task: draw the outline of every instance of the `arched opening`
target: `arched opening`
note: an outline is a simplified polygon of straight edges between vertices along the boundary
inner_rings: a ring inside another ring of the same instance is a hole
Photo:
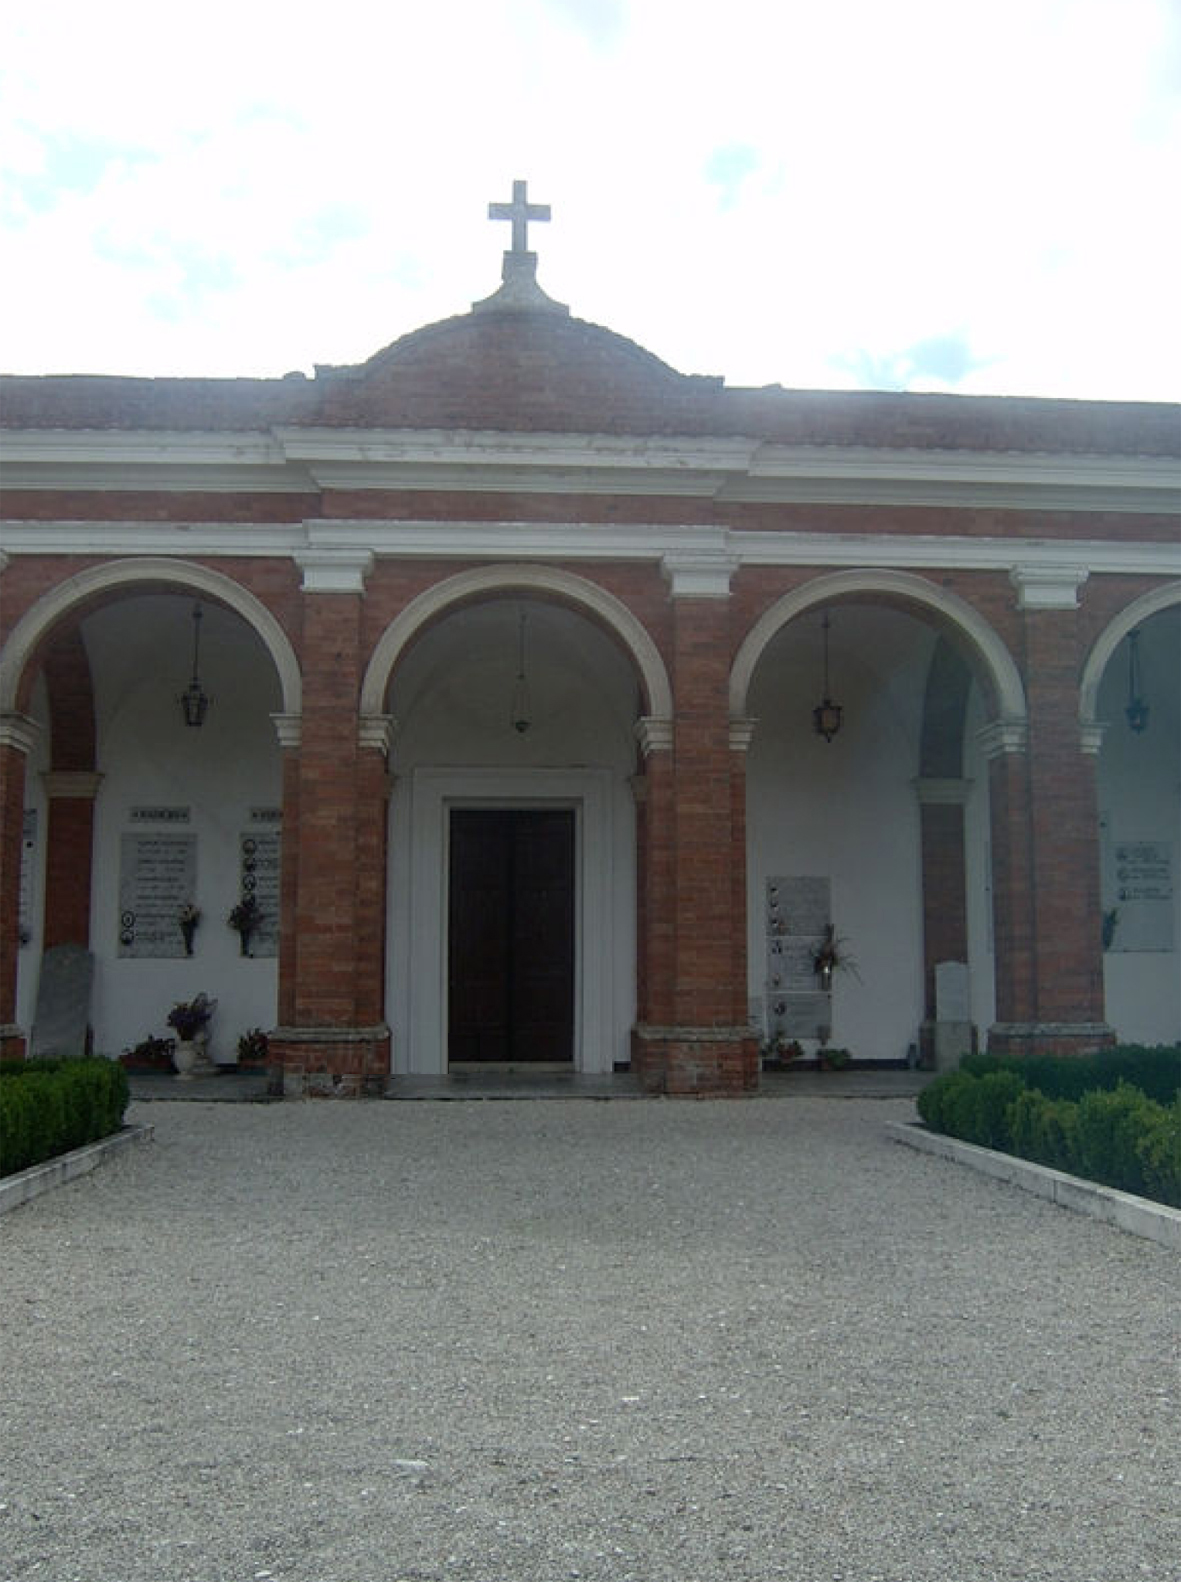
[[[1085,671],[1083,691],[1084,724],[1102,727],[1097,767],[1102,884],[1105,1015],[1121,1042],[1154,1043],[1181,1041],[1181,905],[1178,867],[1179,789],[1181,785],[1181,602],[1175,588],[1139,601],[1120,614],[1096,644]]]
[[[383,649],[396,660],[387,693],[367,692],[394,720],[389,844],[388,1009],[396,1072],[438,1074],[471,1062],[563,1065],[584,1074],[606,1073],[627,1060],[636,999],[636,724],[652,696],[669,697],[661,666],[644,676],[632,645],[596,601],[582,600],[579,579],[518,577],[479,588],[452,578],[448,600],[435,588]],[[568,945],[568,977],[558,960]]]
[[[277,859],[281,825],[281,764],[273,718],[298,701],[298,670],[286,639],[281,642],[282,668],[275,661],[273,617],[265,640],[245,615],[263,607],[226,578],[198,567],[122,564],[63,583],[17,623],[0,666],[4,688],[40,726],[26,770],[22,947],[18,957],[17,1018],[26,1030],[34,1023],[43,949],[65,941],[86,946],[95,960],[90,1015],[96,1051],[111,1056],[168,1033],[170,1007],[203,991],[218,1001],[208,1051],[218,1063],[233,1063],[240,1034],[275,1022],[279,907]],[[186,726],[178,698],[192,679],[195,606],[200,608],[200,678],[211,704],[201,728]],[[264,917],[245,953],[227,918],[245,893],[257,894]],[[201,916],[187,943],[181,914],[191,906]]]
[[[955,1023],[954,1038],[967,1045],[995,1018],[991,931],[988,773],[978,734],[990,717],[1019,722],[1025,709],[1019,678],[1004,648],[970,607],[915,577],[852,572],[816,579],[779,602],[752,631],[734,666],[730,705],[755,722],[747,766],[749,992],[765,1035],[800,1041],[806,1053],[834,1044],[861,1060],[900,1062],[936,1052],[938,1026]],[[840,728],[830,741],[817,733],[812,713],[824,690],[824,617],[829,616],[829,690],[844,710]],[[838,941],[838,968],[830,982],[813,969],[828,928]]]

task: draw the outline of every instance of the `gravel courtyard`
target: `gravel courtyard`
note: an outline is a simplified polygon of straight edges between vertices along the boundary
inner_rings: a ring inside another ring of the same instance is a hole
[[[726,1102],[137,1103],[128,1118],[154,1123],[157,1140],[0,1220],[0,1580],[10,1582],[555,1582],[994,1582],[1166,1582],[1181,1575],[1180,1266],[1174,1254],[889,1142],[881,1123],[913,1116],[913,1101],[798,1097]]]

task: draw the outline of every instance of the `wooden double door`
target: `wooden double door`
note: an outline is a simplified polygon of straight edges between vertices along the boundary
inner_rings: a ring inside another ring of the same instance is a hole
[[[575,985],[575,822],[573,809],[452,809],[450,812],[448,967],[448,1057],[450,1063],[567,1063],[573,1061]]]

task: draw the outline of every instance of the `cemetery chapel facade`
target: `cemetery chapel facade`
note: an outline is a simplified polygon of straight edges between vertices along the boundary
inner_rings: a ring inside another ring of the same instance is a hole
[[[859,1063],[951,1058],[969,1046],[1068,1051],[1181,1037],[1178,889],[1179,683],[1178,410],[1162,405],[738,388],[677,372],[631,341],[575,317],[540,287],[526,226],[547,216],[515,185],[502,286],[467,312],[402,337],[361,364],[271,380],[8,376],[3,382],[4,499],[0,543],[0,1043],[6,1055],[29,1050],[43,959],[56,945],[84,946],[94,962],[89,1014],[95,1050],[111,1055],[167,1032],[170,1007],[203,991],[216,1001],[209,1053],[231,1063],[241,1034],[262,1027],[286,1092],[378,1093],[402,1077],[522,1064],[605,1077],[628,1068],[654,1093],[749,1092],[769,1050],[845,1047]]]

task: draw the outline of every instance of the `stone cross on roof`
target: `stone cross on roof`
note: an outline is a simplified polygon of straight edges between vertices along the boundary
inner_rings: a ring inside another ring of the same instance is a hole
[[[490,219],[510,221],[512,225],[511,253],[524,254],[528,252],[527,239],[528,224],[532,221],[550,221],[552,208],[547,204],[530,204],[527,199],[527,181],[517,179],[513,184],[513,195],[511,203],[489,203],[488,215]]]

